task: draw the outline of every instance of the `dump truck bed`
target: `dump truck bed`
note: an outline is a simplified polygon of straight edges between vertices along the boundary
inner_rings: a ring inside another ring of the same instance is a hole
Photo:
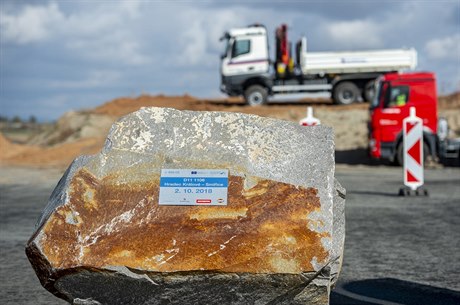
[[[391,50],[382,50],[347,52],[301,52],[301,67],[303,75],[312,74],[350,73],[375,72],[398,71],[415,68],[417,64],[417,52],[413,49],[395,49]]]

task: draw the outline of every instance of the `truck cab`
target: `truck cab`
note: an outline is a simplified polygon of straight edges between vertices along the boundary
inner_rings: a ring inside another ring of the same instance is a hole
[[[251,98],[250,103],[255,105],[263,103],[269,93],[267,89],[271,87],[270,63],[266,28],[260,25],[256,25],[245,28],[237,29],[233,29],[225,33],[221,40],[225,40],[225,46],[223,54],[221,56],[221,91],[231,96],[247,95],[249,87],[260,85],[254,90],[257,94],[252,93],[249,97]]]
[[[416,115],[423,119],[424,156],[436,156],[437,144],[437,127],[438,125],[436,85],[435,74],[427,72],[422,72],[418,73],[392,73],[384,74],[376,80],[376,85],[375,89],[377,93],[370,107],[370,116],[368,125],[369,131],[369,152],[371,157],[387,159],[395,163],[402,164],[402,155],[403,149],[402,139],[403,127],[402,123],[403,119],[409,116],[409,110],[412,106],[416,108]]]

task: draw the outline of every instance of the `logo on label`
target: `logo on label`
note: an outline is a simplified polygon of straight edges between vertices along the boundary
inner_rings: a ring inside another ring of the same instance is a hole
[[[212,201],[209,199],[197,199],[196,202],[198,204],[210,204]]]
[[[216,202],[220,203],[224,203],[224,199],[222,198],[220,198],[216,200],[218,201]]]

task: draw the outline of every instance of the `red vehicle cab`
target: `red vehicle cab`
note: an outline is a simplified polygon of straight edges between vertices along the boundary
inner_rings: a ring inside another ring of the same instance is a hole
[[[437,105],[436,82],[434,73],[424,72],[416,73],[391,73],[381,76],[376,82],[376,95],[370,107],[370,116],[368,125],[369,133],[369,152],[372,157],[379,158],[388,159],[393,162],[402,164],[403,160],[402,127],[402,122],[409,114],[410,107],[415,107],[417,116],[422,118],[424,126],[423,131],[424,135],[424,154],[425,158],[429,155],[436,156],[437,134]]]

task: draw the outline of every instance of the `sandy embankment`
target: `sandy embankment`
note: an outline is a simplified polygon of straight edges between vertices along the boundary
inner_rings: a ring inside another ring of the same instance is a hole
[[[119,98],[92,109],[80,111],[70,111],[62,116],[51,131],[43,132],[28,141],[27,145],[21,145],[13,143],[0,134],[0,165],[19,165],[39,167],[60,167],[65,168],[76,156],[84,154],[93,154],[99,151],[112,124],[120,117],[137,110],[142,107],[169,107],[183,110],[240,112],[281,119],[296,122],[306,116],[306,106],[314,106],[314,115],[320,119],[323,124],[333,127],[335,134],[336,151],[345,151],[362,150],[367,148],[367,134],[368,104],[359,104],[344,106],[331,105],[326,101],[314,101],[310,100],[299,104],[272,104],[261,107],[249,107],[244,105],[238,100],[201,100],[188,96],[159,96],[142,96],[135,98]],[[439,116],[446,117],[452,130],[451,136],[460,138],[460,92],[440,99],[439,104]]]
[[[38,167],[56,167],[67,166],[77,156],[81,154],[93,154],[100,150],[104,139],[98,138],[83,138],[70,143],[65,143],[49,147],[45,147],[34,145],[20,145],[12,143],[2,135],[0,133],[0,165],[18,165]]]

